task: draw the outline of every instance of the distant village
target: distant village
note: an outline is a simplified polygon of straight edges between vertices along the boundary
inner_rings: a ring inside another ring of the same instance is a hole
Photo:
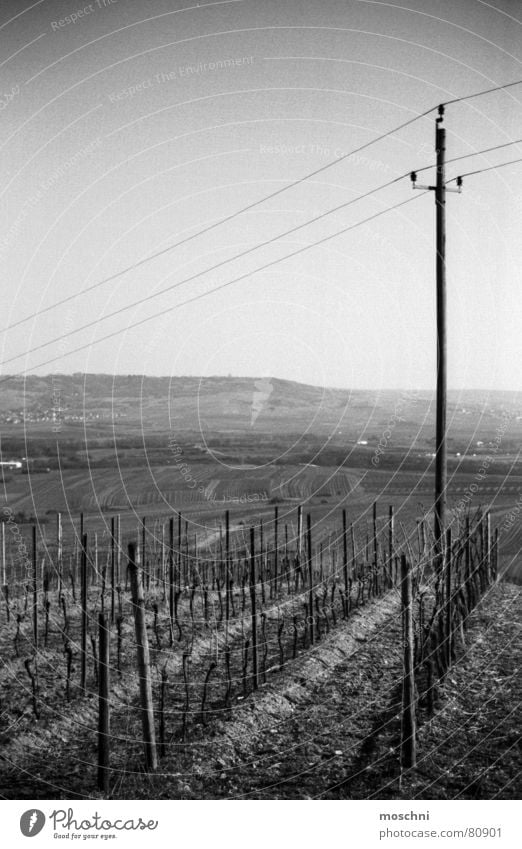
[[[91,411],[85,411],[83,414],[68,412],[66,408],[60,408],[54,407],[49,409],[37,408],[31,410],[24,409],[0,411],[0,424],[13,424],[42,423],[61,424],[67,422],[85,422],[105,420],[114,420],[128,416],[126,412],[104,411],[99,412]]]

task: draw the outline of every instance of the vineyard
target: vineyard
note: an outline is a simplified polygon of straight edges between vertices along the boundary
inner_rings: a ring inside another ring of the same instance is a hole
[[[268,698],[299,708],[295,685],[318,676],[318,665],[332,672],[332,660],[366,647],[373,621],[386,636],[389,723],[400,717],[395,743],[398,774],[415,768],[417,728],[436,713],[441,683],[465,647],[469,616],[498,575],[498,533],[491,531],[489,514],[468,515],[447,537],[446,551],[436,553],[426,520],[409,529],[396,522],[392,506],[381,516],[375,502],[370,523],[352,522],[344,509],[332,528],[319,527],[301,507],[281,516],[276,505],[270,518],[248,526],[231,522],[230,515],[197,537],[181,514],[133,523],[117,515],[108,518],[105,532],[90,534],[82,515],[65,540],[60,513],[54,531],[33,527],[27,540],[13,520],[2,523],[2,608],[1,612],[2,688],[2,794],[13,797],[85,796],[142,797],[160,776],[166,795],[191,797],[191,777],[201,781],[210,742],[219,751],[219,741],[234,733],[256,737],[249,716],[263,729],[272,708],[262,708]],[[234,758],[226,754],[216,768],[241,769],[240,744]],[[49,752],[63,752],[68,767],[54,759]],[[371,718],[375,692],[364,715]],[[363,742],[372,737],[365,724]],[[276,735],[280,722],[266,732]]]

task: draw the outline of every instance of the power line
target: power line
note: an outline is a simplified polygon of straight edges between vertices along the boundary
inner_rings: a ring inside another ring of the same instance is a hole
[[[517,159],[506,162],[496,165],[487,167],[473,171],[461,174],[447,181],[449,183],[465,177],[482,173],[489,171],[494,170],[513,164],[517,163],[522,162],[522,158]]]
[[[452,163],[457,161],[491,152],[516,144],[522,144],[522,139],[518,139],[478,151],[476,151],[456,157],[446,159],[446,164]],[[436,166],[430,165],[420,168],[414,169],[416,173],[420,173]]]
[[[272,267],[285,260],[295,257],[310,249],[321,245],[360,226],[416,200],[429,192],[426,191],[384,209],[356,223],[344,228],[317,241],[304,246],[284,256],[269,262],[258,268],[237,277],[200,294],[132,323],[126,327],[113,332],[48,360],[37,364],[25,370],[22,374],[26,374],[30,371],[49,365],[73,354],[80,352],[117,336],[129,330],[142,325],[157,318],[172,312],[184,306],[200,300],[226,288],[251,276]],[[0,380],[0,384],[7,382],[13,377],[19,375],[10,375]]]
[[[359,147],[344,154],[314,170],[287,185],[280,188],[242,208],[196,232],[154,253],[147,256],[111,275],[102,279],[80,291],[72,294],[48,306],[10,324],[0,330],[0,333],[4,333],[17,327],[31,320],[71,301],[121,277],[126,274],[159,257],[214,229],[222,224],[224,224],[253,209],[266,201],[278,196],[284,192],[289,190],[344,160],[354,155],[401,130],[418,120],[424,118],[436,109],[436,105],[432,107],[424,112],[411,118]],[[475,97],[477,97],[517,85],[521,84],[522,80],[516,80],[516,81],[461,97],[443,102],[445,106]],[[25,353],[29,353],[52,344],[58,340],[53,340]],[[20,357],[16,356],[4,361],[1,365],[11,362]],[[88,328],[91,325],[85,325],[76,331],[72,331],[71,334]],[[427,166],[417,169],[417,171],[424,171],[434,166]],[[462,156],[448,161],[452,162],[466,158],[466,156]],[[506,146],[518,142],[510,142],[505,145],[499,145],[498,147]],[[229,260],[231,262],[235,259],[239,259],[240,255]],[[288,234],[283,234],[275,238],[282,238]],[[220,266],[219,265],[207,270],[211,271]],[[319,218],[311,220],[308,224],[320,219]],[[186,280],[178,284],[179,285],[190,281]],[[324,214],[330,214],[336,210],[330,210],[330,212]],[[295,228],[287,233],[295,232]],[[257,247],[263,247],[267,242]],[[155,296],[162,294],[162,292],[158,292]],[[361,195],[360,199],[368,195]],[[489,150],[499,149],[497,148],[491,148]],[[338,209],[342,208],[342,206],[335,208]],[[112,316],[105,316],[106,319]],[[485,153],[489,151],[479,151]],[[131,307],[127,307],[123,309],[128,309]]]
[[[284,192],[301,184],[305,181],[397,132],[418,120],[425,117],[435,110],[435,106],[412,118],[359,147],[329,162],[285,186],[263,197],[175,243],[147,256],[111,275],[85,288],[79,292],[72,294],[5,327],[0,332],[6,332],[19,326],[30,320],[50,311],[119,278],[125,274],[138,268],[144,264],[167,253],[212,230],[267,201],[276,197]],[[520,80],[444,102],[445,106],[465,100],[473,98],[521,84]],[[427,170],[423,168],[417,171]]]
[[[0,362],[0,366],[6,365],[26,355],[42,349],[91,327],[98,323],[109,319],[150,300],[154,299],[187,283],[192,282],[205,274],[216,270],[231,262],[244,257],[257,250],[295,233],[301,229],[318,221],[378,192],[398,182],[408,176],[412,172],[407,172],[393,179],[323,213],[271,238],[222,261],[185,279],[112,312],[102,317],[70,331],[66,334],[35,347],[21,354]],[[477,151],[447,160],[447,162],[454,162],[477,155],[483,154],[515,144],[522,143],[521,139]],[[416,173],[432,169],[435,165],[430,165],[415,169]],[[7,330],[29,320],[30,316],[6,328]],[[76,295],[72,295],[58,304],[63,303],[76,297]],[[166,248],[153,256],[157,256],[172,248]],[[54,307],[52,305],[40,312],[45,312]],[[124,270],[117,274],[124,274]],[[145,258],[140,263],[146,262]]]
[[[1,362],[0,366],[4,366],[15,360],[54,344],[102,322],[111,319],[128,310],[159,297],[181,286],[191,282],[236,260],[244,257],[263,247],[267,246],[300,230],[322,219],[351,205],[360,200],[368,197],[383,189],[388,187],[409,176],[410,171],[401,175],[338,206],[325,212],[263,242],[257,244],[231,257],[224,259],[210,267],[194,274],[183,280],[165,287],[134,302],[67,332],[56,338],[38,345],[19,355],[15,355]]]
[[[377,137],[361,146],[346,153],[285,186],[257,200],[179,241],[145,257],[113,274],[89,286],[77,293],[72,294],[5,327],[0,332],[6,332],[34,318],[60,306],[82,295],[93,291],[101,286],[113,281],[127,273],[140,267],[144,264],[169,252],[183,245],[201,235],[205,234],[218,227],[255,208],[261,204],[276,197],[348,158],[359,153],[374,144],[388,137],[433,112],[438,107],[433,107],[423,113],[416,116]]]
[[[522,80],[514,81],[513,82],[498,86],[485,90],[468,95],[467,95],[444,102],[445,106],[460,102],[484,95],[494,92],[506,89],[517,85],[522,84]]]
[[[46,342],[34,347],[23,353],[9,358],[0,362],[0,366],[4,366],[16,360],[63,340],[112,318],[126,311],[163,295],[197,279],[206,274],[216,270],[231,262],[244,257],[263,247],[267,246],[329,216],[398,182],[408,176],[412,172],[406,172],[393,179],[325,212],[263,242],[257,244],[243,251],[193,275],[112,312]],[[515,144],[522,143],[522,140],[515,140],[497,146],[452,158],[446,162],[455,162],[477,155],[483,154]],[[508,162],[467,173],[459,176],[469,176],[502,167],[522,161],[522,158]],[[415,173],[423,172],[435,166],[431,165],[415,169]],[[445,182],[449,183],[455,181],[457,177]]]

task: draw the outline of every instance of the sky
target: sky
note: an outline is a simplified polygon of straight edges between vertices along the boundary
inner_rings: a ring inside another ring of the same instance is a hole
[[[0,125],[2,304],[0,347],[2,373],[99,372],[122,374],[271,376],[325,386],[374,389],[389,388],[434,389],[436,377],[434,192],[414,191],[408,177],[280,239],[275,237],[410,171],[434,163],[435,111],[351,157],[344,155],[443,102],[522,78],[519,2],[416,0],[402,4],[372,0],[229,0],[207,3],[130,0],[3,2],[0,11],[2,121]],[[448,380],[449,388],[520,390],[522,371],[521,298],[522,167],[521,163],[465,178],[462,194],[447,194]],[[447,158],[474,154],[447,169],[447,178],[522,157],[522,143],[481,155],[478,151],[522,138],[522,85],[446,107]],[[295,186],[169,251],[163,250],[296,181]],[[352,229],[317,246],[299,250],[352,225]],[[309,179],[300,178],[331,162],[335,163]],[[274,240],[237,259],[231,258],[269,240]],[[161,250],[160,256],[119,273]],[[418,179],[433,184],[433,169]]]

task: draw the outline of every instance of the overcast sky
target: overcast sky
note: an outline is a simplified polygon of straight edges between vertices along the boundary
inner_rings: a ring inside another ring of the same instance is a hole
[[[434,162],[434,113],[229,222],[81,296],[81,290],[295,180],[443,101],[522,78],[519,1],[412,0],[404,5],[366,0],[232,0],[207,4],[166,0],[3,2],[0,8],[2,119],[0,125],[2,299],[2,328],[73,294],[78,297],[0,335],[2,358],[2,373],[76,371],[178,375],[269,375],[321,385],[361,388],[435,387],[435,215],[433,194],[414,193],[407,179],[312,225],[135,307],[133,302],[179,282],[412,169]],[[448,254],[449,387],[520,389],[522,369],[521,298],[522,163],[465,179],[463,194],[447,194]],[[446,118],[448,158],[522,138],[522,86],[447,107]],[[413,196],[412,203],[257,274],[254,269]],[[448,165],[448,177],[522,157],[522,144]],[[181,303],[241,275],[244,279],[192,304]],[[93,327],[30,353],[34,349],[91,321]],[[128,304],[130,309],[104,321],[104,316]],[[159,316],[133,329],[130,325],[158,312]]]

